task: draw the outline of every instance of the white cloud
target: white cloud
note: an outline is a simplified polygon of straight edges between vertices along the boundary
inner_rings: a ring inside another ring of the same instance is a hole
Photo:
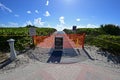
[[[31,14],[31,11],[27,11],[28,14]]]
[[[47,17],[51,15],[50,14],[47,10],[44,15],[45,16]]]
[[[99,27],[93,24],[87,24],[87,28],[94,28]]]
[[[18,27],[20,25],[18,23],[14,22],[9,22],[5,24],[0,24],[1,27]]]
[[[86,25],[79,25],[78,28],[98,28],[100,26],[92,24],[88,24]]]
[[[32,23],[29,19],[29,21],[26,21],[26,25],[32,25]]]
[[[50,5],[49,4],[49,0],[46,1],[46,6]]]
[[[59,31],[61,31],[65,28],[70,28],[66,26],[65,23],[64,18],[65,20],[64,16],[60,16],[62,17],[59,17],[59,21],[60,23],[56,25],[56,27],[55,28]]]
[[[59,18],[60,24],[65,24],[64,20],[64,16],[62,16]]]
[[[79,18],[75,20],[79,22],[81,20]]]
[[[35,13],[39,14],[39,11],[37,10],[35,10]]]
[[[16,14],[13,16],[18,17],[20,16]]]
[[[71,28],[67,26],[62,24],[57,24],[56,27],[53,28],[55,28],[59,31],[61,31],[65,29],[66,27],[66,29],[70,29]]]
[[[42,21],[42,18],[37,18],[31,21],[29,20],[24,23],[23,26],[30,25],[34,25],[38,27],[43,27],[45,23],[45,22]]]
[[[42,22],[42,18],[36,18],[38,19],[34,19],[34,25],[37,26],[43,26],[45,22]]]
[[[3,10],[5,10],[9,12],[12,12],[12,10],[1,3],[0,4],[0,8]]]
[[[65,29],[65,28],[68,29],[72,29],[71,26],[70,26],[63,24],[58,24],[53,28],[55,28],[59,31],[61,31]],[[99,28],[99,25],[92,24],[88,24],[86,25],[80,25],[76,27],[78,28]]]

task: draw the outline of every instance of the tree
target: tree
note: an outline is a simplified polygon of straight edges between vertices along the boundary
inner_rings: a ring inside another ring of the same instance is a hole
[[[25,27],[27,28],[34,27],[36,26],[32,25],[26,25]]]

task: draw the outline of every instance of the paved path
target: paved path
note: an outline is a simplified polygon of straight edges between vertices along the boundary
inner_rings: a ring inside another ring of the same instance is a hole
[[[19,68],[14,70],[14,71],[7,73],[0,74],[0,80],[119,80],[120,76],[119,78],[120,73],[117,73],[110,70],[108,68],[102,67],[97,66],[92,64],[93,65],[89,64],[82,63],[68,64],[48,64],[37,62],[39,63],[36,63],[30,64],[25,67],[19,67]]]
[[[64,43],[63,41],[63,47],[66,48],[74,48],[75,45],[73,41],[68,38],[66,34],[62,31],[58,32],[56,32],[49,37],[44,40],[44,41],[37,45],[38,47],[47,48],[54,48],[54,40],[55,36],[62,36],[64,40],[63,39]]]
[[[89,59],[88,58],[85,52],[81,49],[79,53],[78,52],[75,48],[74,50],[75,46],[75,45],[73,41],[69,39],[67,35],[66,36],[65,32],[61,31],[57,31],[59,32],[56,32],[52,35],[44,40],[45,41],[37,45],[38,47],[47,48],[51,48],[51,53],[50,51],[51,55],[47,62],[49,62],[56,63],[54,62],[63,63],[72,63],[87,60],[85,59]],[[62,52],[60,51],[54,51],[54,40],[55,36],[62,36],[63,38],[63,51]]]

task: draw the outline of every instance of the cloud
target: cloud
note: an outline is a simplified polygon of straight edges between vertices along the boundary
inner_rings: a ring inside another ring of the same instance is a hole
[[[59,21],[60,23],[56,25],[56,27],[55,28],[59,31],[61,31],[66,28],[70,28],[66,26],[65,23],[64,18],[65,20],[64,16],[60,16],[62,17],[59,17]]]
[[[13,16],[18,17],[20,16],[16,14]]]
[[[27,11],[28,14],[31,14],[31,11]]]
[[[97,28],[99,26],[92,24],[87,24],[87,26],[85,27],[90,28]]]
[[[27,26],[28,25],[32,25],[32,23],[29,19],[29,21],[26,21]]]
[[[12,10],[1,3],[0,4],[0,9],[5,10],[11,13],[12,11]]]
[[[79,18],[75,20],[79,22],[81,20]]]
[[[55,28],[59,31],[61,31],[65,29],[66,27],[66,29],[70,29],[71,28],[67,26],[62,24],[57,24],[56,27],[53,28]]]
[[[30,25],[34,25],[38,27],[43,27],[45,23],[45,22],[42,21],[42,18],[37,18],[31,21],[29,20],[24,23],[23,26]]]
[[[59,17],[59,21],[60,23],[56,25],[57,27],[55,28],[59,31],[61,31],[66,28],[69,29],[69,27],[65,24],[65,20],[64,16],[60,16],[62,17]]]
[[[98,28],[100,26],[92,24],[88,24],[86,25],[79,25],[78,28]]]
[[[49,0],[46,1],[46,6],[50,5],[49,4]]]
[[[38,19],[34,19],[34,25],[37,26],[43,26],[45,22],[42,22],[42,18],[36,18]]]
[[[18,23],[14,22],[9,22],[5,24],[0,24],[1,27],[18,27],[20,25]]]
[[[60,24],[65,24],[64,20],[64,16],[62,16],[59,18]]]
[[[53,28],[55,28],[59,31],[61,31],[66,28],[67,29],[72,29],[70,26],[69,24],[69,26],[64,24],[58,24]],[[99,25],[91,24],[87,24],[85,25],[80,25],[76,27],[78,28],[99,28]]]
[[[47,17],[51,15],[50,14],[47,10],[44,15],[45,16]]]
[[[35,13],[39,14],[39,11],[37,10],[35,10]]]

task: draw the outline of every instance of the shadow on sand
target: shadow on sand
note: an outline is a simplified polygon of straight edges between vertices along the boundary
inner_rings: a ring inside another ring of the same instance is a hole
[[[1,69],[11,63],[13,61],[9,58],[1,63],[0,64],[0,69]]]
[[[88,57],[89,59],[94,60],[84,48],[83,49],[83,50]]]
[[[108,51],[105,51],[101,53],[102,56],[107,57],[107,62],[110,62],[111,61],[115,64],[120,64],[120,56],[116,56],[112,54],[107,52]]]

